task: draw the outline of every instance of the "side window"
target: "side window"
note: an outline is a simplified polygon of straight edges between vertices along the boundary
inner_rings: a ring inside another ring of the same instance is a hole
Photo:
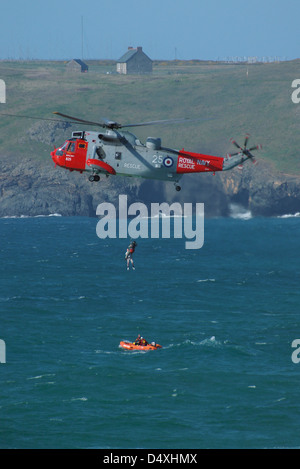
[[[100,159],[104,159],[106,156],[105,152],[102,147],[97,147],[96,152],[96,153]]]

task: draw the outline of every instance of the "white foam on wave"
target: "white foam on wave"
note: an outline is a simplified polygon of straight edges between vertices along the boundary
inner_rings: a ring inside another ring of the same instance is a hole
[[[16,216],[17,215],[7,216],[2,217],[0,218],[7,219],[19,219],[36,218],[40,218],[57,217],[62,217],[62,215],[58,213],[52,213],[54,214],[42,215],[36,215],[32,216],[28,215],[24,215]]]
[[[116,352],[114,351],[104,350],[98,349],[100,350],[95,350],[95,353],[98,354],[106,354],[104,355],[116,354]],[[122,348],[120,345],[117,347]]]
[[[41,379],[45,377],[49,377],[54,376],[56,375],[52,373],[47,373],[49,374],[44,374],[31,377],[27,378],[27,380],[34,380]]]
[[[212,338],[202,340],[199,344],[200,345],[205,345],[203,346],[209,345],[207,346],[212,345],[221,345],[221,343],[220,342],[216,340],[215,336],[210,337]]]
[[[219,346],[223,345],[223,343],[217,340],[215,336],[211,336],[213,337],[208,338],[198,341],[187,339],[182,342],[177,343],[173,343],[163,346],[164,350],[175,347],[180,347],[184,345],[189,345],[198,347],[198,346],[202,347],[203,346]]]
[[[213,282],[217,281],[213,278],[210,278],[206,279],[201,279],[197,280],[198,283],[205,282]]]
[[[294,214],[287,214],[276,217],[282,219],[291,218],[299,218],[300,216],[300,212],[298,212]]]
[[[229,208],[230,210],[230,217],[234,219],[247,220],[253,218],[251,211],[238,204],[230,204]]]

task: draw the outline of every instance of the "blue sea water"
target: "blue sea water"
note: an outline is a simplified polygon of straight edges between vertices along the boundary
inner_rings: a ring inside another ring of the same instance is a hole
[[[279,218],[221,219],[205,220],[205,243],[201,250],[185,250],[183,239],[139,239],[135,255],[136,271],[126,271],[124,256],[128,239],[99,239],[96,234],[97,220],[88,218],[40,217],[0,220],[1,283],[0,288],[0,338],[6,343],[6,363],[0,363],[0,448],[198,448],[284,448],[299,447],[299,409],[300,365],[292,362],[292,341],[300,337],[300,292],[299,288],[300,218]],[[118,348],[121,339],[134,340],[138,334],[163,345],[162,349],[149,352],[129,352]]]

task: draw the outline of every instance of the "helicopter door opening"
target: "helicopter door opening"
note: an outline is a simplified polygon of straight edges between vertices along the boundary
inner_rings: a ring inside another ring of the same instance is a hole
[[[66,148],[66,153],[65,164],[67,168],[74,168],[74,163],[75,163],[74,159],[75,155],[75,142],[73,141],[71,142],[69,142]]]
[[[74,140],[76,141],[70,141],[66,151],[66,167],[71,169],[78,170],[84,170],[85,168],[87,149],[87,144],[85,141],[81,141],[78,139]]]

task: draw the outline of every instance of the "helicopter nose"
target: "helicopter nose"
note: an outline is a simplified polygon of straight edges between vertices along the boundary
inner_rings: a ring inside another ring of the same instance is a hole
[[[58,164],[56,153],[56,150],[55,150],[50,153],[53,161],[55,164],[55,165]]]
[[[59,155],[56,154],[56,149],[55,149],[50,153],[52,158],[52,159],[55,164],[55,166],[57,165],[61,166],[62,164],[62,162]]]

